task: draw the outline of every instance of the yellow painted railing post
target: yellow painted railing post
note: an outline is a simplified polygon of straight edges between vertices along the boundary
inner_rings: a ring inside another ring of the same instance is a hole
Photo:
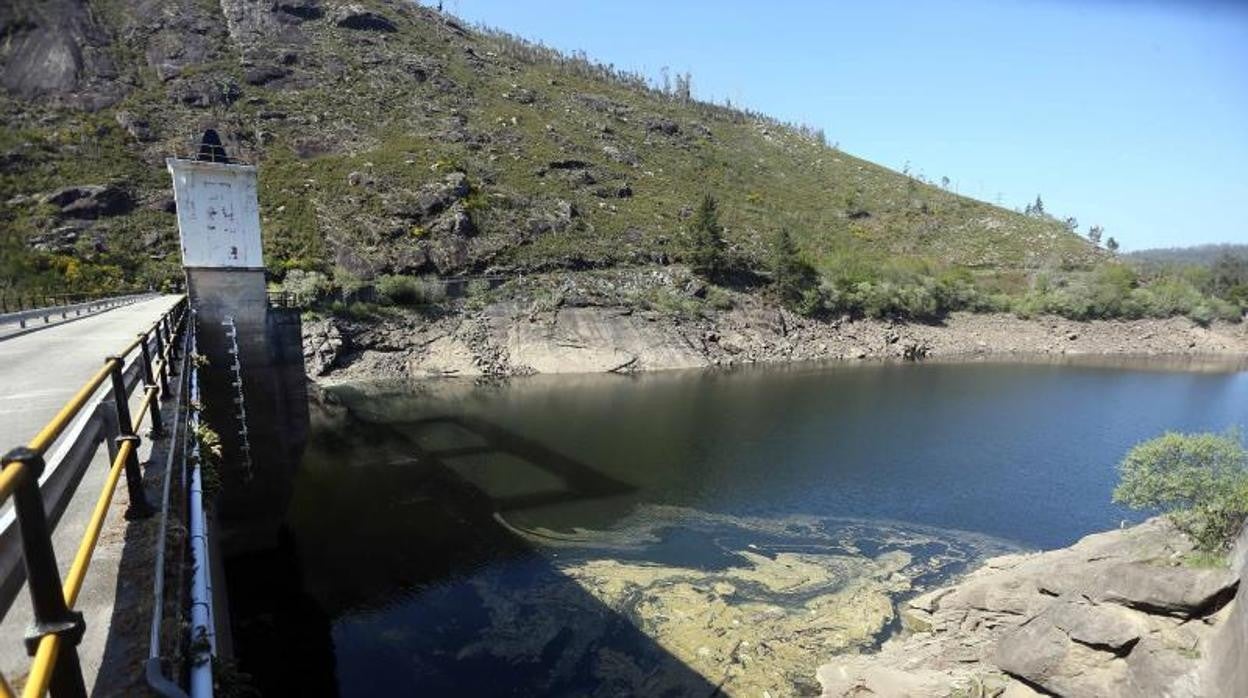
[[[140,439],[135,433],[128,402],[128,396],[122,371],[123,361],[122,357],[109,357],[113,394],[112,398],[121,434],[117,439],[119,445],[124,446],[126,442],[133,442],[125,464],[125,472],[130,502],[124,517],[128,520],[145,519],[155,513],[155,509],[147,500],[146,493],[142,483],[142,475],[137,455],[137,449]]]
[[[62,648],[57,662],[52,666],[49,686],[54,697],[87,695],[76,648],[81,639],[85,626],[82,614],[70,610],[63,595],[61,581],[50,539],[50,531],[38,483],[45,462],[38,452],[28,448],[17,448],[4,456],[4,469],[19,467],[25,469],[14,493],[14,507],[19,529],[28,589],[33,609],[34,623],[26,637],[27,651],[33,656],[44,637],[62,637]]]
[[[159,428],[159,399],[162,392],[154,380],[152,356],[148,342],[151,332],[157,333],[162,382],[167,379],[170,360],[178,355],[176,338],[185,318],[187,302],[185,296],[118,356],[109,357],[101,368],[25,446],[8,452],[0,462],[0,505],[12,496],[35,623],[26,638],[27,649],[34,657],[23,691],[24,698],[41,698],[50,691],[53,698],[86,696],[85,687],[77,651],[85,626],[81,613],[73,611],[119,480],[124,470],[130,498],[126,519],[142,518],[156,511],[147,500],[138,459],[139,438],[135,433],[150,409],[154,431]],[[38,481],[44,466],[43,455],[109,378],[120,437],[109,473],[63,586],[50,539],[50,531]],[[124,373],[125,357],[141,346],[144,375],[144,396],[137,414],[132,421]],[[0,675],[0,698],[12,696],[11,689]],[[170,315],[180,310],[179,320],[174,324]]]

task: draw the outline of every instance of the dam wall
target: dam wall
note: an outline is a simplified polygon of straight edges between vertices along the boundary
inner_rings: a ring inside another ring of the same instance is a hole
[[[222,549],[227,555],[247,548],[272,546],[291,495],[292,474],[299,464],[308,428],[308,411],[302,351],[301,321],[298,310],[272,307],[268,304],[263,270],[187,269],[188,290],[196,315],[200,350],[214,370],[206,371],[202,387],[207,421],[221,438],[222,451],[219,494],[216,502]]]

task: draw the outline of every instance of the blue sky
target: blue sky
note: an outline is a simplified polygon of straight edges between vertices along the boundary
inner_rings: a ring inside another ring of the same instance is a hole
[[[1098,222],[1127,249],[1218,242],[1248,243],[1248,0],[1014,0],[745,2],[740,0],[596,1],[576,0],[446,0],[447,11],[565,50],[581,49],[600,61],[658,76],[661,67],[692,73],[695,96],[747,106],[785,119],[819,126],[846,151],[898,170],[906,164],[935,181],[947,175],[962,193],[1015,208],[1041,194],[1050,213],[1077,216],[1083,230]]]

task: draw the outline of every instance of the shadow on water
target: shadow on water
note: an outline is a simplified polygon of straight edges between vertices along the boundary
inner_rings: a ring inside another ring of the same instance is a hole
[[[602,604],[499,521],[501,511],[622,495],[633,488],[527,438],[475,417],[445,416],[385,425],[358,419],[349,410],[321,404],[319,417],[333,422],[332,429],[313,429],[309,460],[297,478],[295,502],[276,549],[235,555],[227,564],[235,647],[241,668],[264,695],[595,695],[712,696],[719,689],[646,636],[630,619]],[[534,597],[559,600],[560,618],[534,613]]]

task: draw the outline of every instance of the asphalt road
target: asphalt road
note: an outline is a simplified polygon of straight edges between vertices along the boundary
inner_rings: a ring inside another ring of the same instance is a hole
[[[26,443],[100,367],[107,356],[121,350],[142,331],[148,328],[178,300],[179,296],[168,295],[109,310],[84,318],[51,326],[18,336],[0,340],[0,449],[6,450]]]
[[[179,296],[161,296],[0,341],[0,450],[25,444],[100,367],[107,356],[123,349],[178,301]],[[88,692],[92,691],[111,642],[115,652],[128,658],[146,651],[146,645],[134,638],[144,639],[146,630],[137,619],[122,619],[131,626],[119,634],[115,630],[114,606],[123,588],[132,587],[131,595],[146,593],[151,580],[130,580],[123,585],[117,577],[127,528],[123,516],[128,500],[124,480],[118,488],[76,607],[87,618],[87,630],[78,649]],[[62,578],[67,572],[103,485],[109,464],[107,449],[100,447],[51,536]],[[0,671],[10,682],[21,684],[30,663],[19,640],[33,619],[25,586],[9,609],[0,613]],[[140,449],[140,460],[146,462],[152,455],[152,443],[145,438]],[[130,662],[129,670],[137,671],[138,661]],[[137,408],[137,398],[132,396],[131,409]]]

